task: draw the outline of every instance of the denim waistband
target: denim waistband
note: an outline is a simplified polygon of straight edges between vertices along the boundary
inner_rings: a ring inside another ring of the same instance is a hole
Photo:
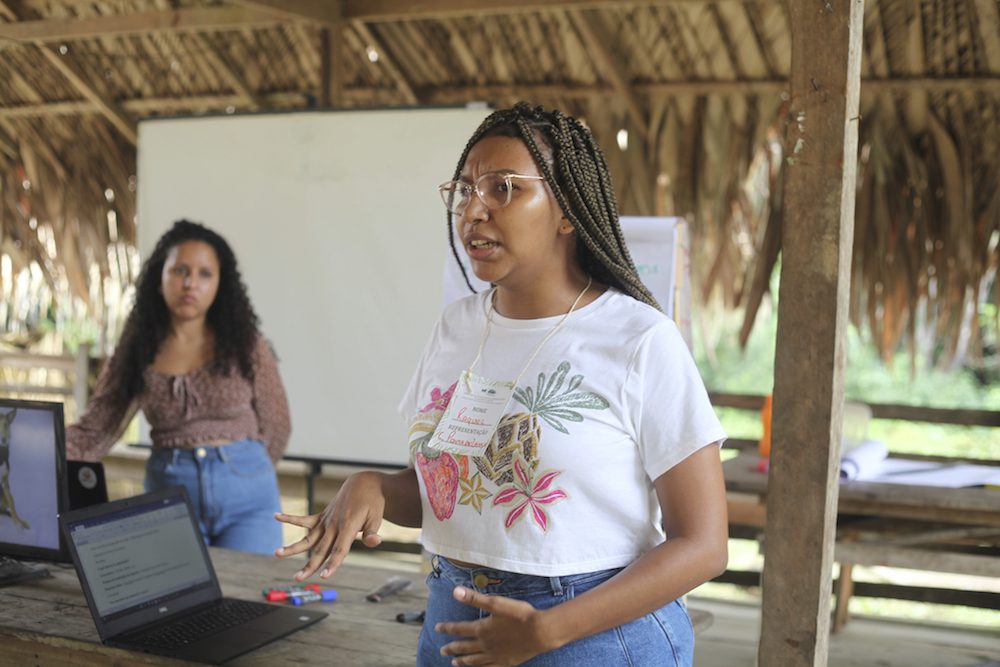
[[[525,595],[535,593],[550,593],[555,596],[561,596],[567,588],[590,584],[609,579],[624,568],[618,568],[600,571],[560,576],[538,576],[481,567],[469,568],[457,565],[446,558],[434,555],[431,562],[434,573],[446,577],[457,585],[462,585],[487,594],[512,595]]]
[[[232,456],[237,455],[246,450],[263,446],[260,442],[254,439],[247,438],[241,440],[219,445],[206,445],[190,448],[154,448],[151,456],[162,457],[167,457],[170,463],[175,463],[180,459],[215,460],[228,461]]]

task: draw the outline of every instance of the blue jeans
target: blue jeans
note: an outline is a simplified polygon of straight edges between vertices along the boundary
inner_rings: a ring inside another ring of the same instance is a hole
[[[461,585],[486,594],[505,596],[528,602],[538,609],[550,608],[595,587],[618,573],[619,569],[559,577],[539,577],[483,568],[471,569],[460,567],[441,557],[434,557],[432,572],[426,577],[429,594],[425,619],[418,644],[417,667],[450,666],[452,657],[441,657],[440,647],[457,639],[434,631],[435,623],[446,621],[476,620],[485,613],[454,600],[452,593],[455,586]],[[527,667],[690,667],[693,659],[694,632],[683,600],[675,600],[650,614],[615,628],[575,641],[560,648],[537,656],[522,664]]]
[[[271,555],[282,543],[281,525],[272,515],[280,509],[280,499],[275,470],[263,444],[257,440],[246,439],[225,445],[200,447],[192,450],[180,449],[154,448],[147,462],[144,486],[147,492],[180,485],[186,488],[200,529],[208,545]]]

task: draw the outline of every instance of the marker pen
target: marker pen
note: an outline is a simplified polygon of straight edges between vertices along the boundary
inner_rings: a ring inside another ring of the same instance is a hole
[[[309,603],[319,601],[333,601],[337,599],[337,591],[333,589],[329,589],[321,592],[311,591],[307,591],[301,594],[294,595],[290,598],[290,602],[295,606],[300,606]]]
[[[366,596],[366,600],[373,602],[379,602],[386,597],[397,593],[408,587],[412,581],[402,576],[393,576],[381,586]]]
[[[307,594],[320,593],[324,591],[318,586],[307,589],[301,589],[285,591],[277,590],[268,591],[265,596],[268,601],[281,601]]]
[[[321,590],[321,586],[318,584],[293,584],[291,585],[263,588],[262,594],[266,596],[271,592],[277,591],[286,592],[309,590],[313,590],[317,591]]]

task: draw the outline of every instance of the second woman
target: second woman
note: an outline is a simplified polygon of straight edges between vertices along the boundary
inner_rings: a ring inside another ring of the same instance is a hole
[[[127,319],[118,347],[102,373],[93,396],[79,422],[67,430],[67,456],[72,459],[98,459],[109,450],[140,407],[151,425],[152,453],[147,462],[145,485],[147,492],[179,484],[186,488],[205,539],[211,545],[261,553],[272,553],[281,543],[281,530],[272,515],[281,508],[274,466],[286,447],[290,431],[288,404],[274,355],[258,328],[258,319],[243,285],[233,250],[219,234],[203,226],[182,219],[161,237],[138,278],[134,308]]]

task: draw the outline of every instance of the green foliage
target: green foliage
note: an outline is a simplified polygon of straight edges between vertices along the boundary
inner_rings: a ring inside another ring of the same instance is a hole
[[[81,344],[95,344],[100,334],[100,326],[91,318],[85,318],[70,319],[68,318],[61,321],[59,327],[65,348],[69,354],[75,354]]]
[[[738,334],[742,319],[742,312],[716,312],[702,317],[711,322],[711,334],[715,339],[714,345],[705,341],[701,336],[695,335],[694,352],[696,362],[707,387],[715,391],[735,393],[766,394],[772,391],[773,381],[776,326],[777,318],[771,316],[769,307],[762,306],[745,350],[739,349]]]
[[[948,372],[933,367],[924,360],[917,359],[915,364],[906,351],[899,352],[890,364],[884,364],[869,341],[853,327],[848,328],[845,377],[845,397],[849,400],[876,403],[893,403],[928,407],[1000,410],[1000,382],[984,385],[981,377],[966,369]],[[702,317],[713,324],[709,336],[696,336],[695,358],[706,384],[711,390],[734,393],[763,394],[772,392],[777,324],[776,309],[765,299],[745,350],[738,348],[738,333],[743,313],[716,313]],[[869,427],[869,436],[885,441],[894,452],[1000,459],[1000,430],[995,428],[940,425],[917,422],[875,420]],[[718,413],[731,437],[757,439],[761,435],[760,416],[751,411],[719,408]],[[710,336],[716,341],[710,350],[703,339]]]
[[[983,386],[973,374],[965,370],[948,372],[935,368],[920,360],[912,364],[908,352],[898,352],[891,364],[883,364],[872,345],[853,327],[848,327],[847,364],[845,375],[845,396],[850,400],[952,408],[1000,410],[1000,382]],[[770,393],[773,386],[774,359],[777,319],[772,308],[762,308],[745,350],[739,350],[738,333],[742,315],[738,313],[713,314],[711,320],[721,331],[716,345],[710,353],[699,339],[695,345],[695,358],[707,386],[716,391],[739,393]]]
[[[898,352],[890,365],[881,364],[872,344],[867,341],[852,327],[849,331],[848,342],[847,370],[845,376],[845,395],[850,399],[884,403],[895,403],[948,408],[987,409],[1000,410],[1000,384],[982,385],[972,373],[965,369],[949,372],[932,367],[925,360],[917,359],[914,365],[906,352]]]

